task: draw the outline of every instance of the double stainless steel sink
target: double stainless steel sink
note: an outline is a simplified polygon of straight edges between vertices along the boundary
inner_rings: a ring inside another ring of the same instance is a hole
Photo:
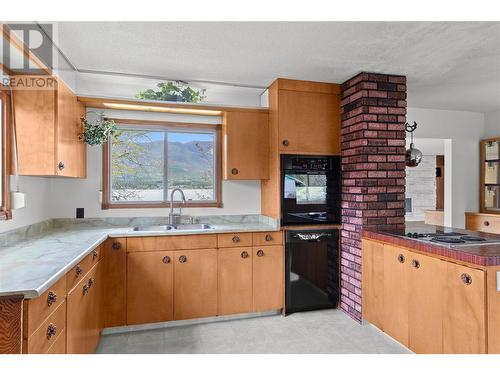
[[[215,228],[211,225],[207,224],[175,224],[171,225],[162,225],[140,226],[133,227],[133,231],[140,232],[161,232],[174,231],[178,232],[183,231],[201,231],[213,229]]]

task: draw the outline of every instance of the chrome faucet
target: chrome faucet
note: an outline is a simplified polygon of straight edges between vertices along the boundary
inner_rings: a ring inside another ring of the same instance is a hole
[[[180,219],[182,215],[182,208],[183,207],[179,206],[179,213],[175,214],[174,215],[174,210],[173,201],[174,193],[178,191],[181,195],[182,203],[185,204],[186,202],[185,194],[184,194],[183,190],[179,188],[176,188],[172,190],[170,198],[170,207],[169,220],[169,224],[178,224],[175,219]]]

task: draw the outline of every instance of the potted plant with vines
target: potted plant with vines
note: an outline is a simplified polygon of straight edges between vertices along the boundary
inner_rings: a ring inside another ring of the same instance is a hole
[[[81,118],[83,128],[83,132],[80,137],[85,143],[92,146],[101,145],[107,142],[109,138],[117,129],[116,123],[112,120],[107,119],[102,116],[102,114],[98,114],[101,116],[96,120],[90,121],[87,116]]]

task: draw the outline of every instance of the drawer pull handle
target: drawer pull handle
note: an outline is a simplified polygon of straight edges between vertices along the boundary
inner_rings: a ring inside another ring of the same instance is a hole
[[[405,258],[403,254],[399,254],[397,258],[400,263],[404,263],[405,262]]]
[[[257,256],[260,257],[264,256],[264,251],[262,250],[258,250],[257,252]]]
[[[169,256],[165,256],[162,258],[162,262],[165,264],[171,263],[170,262],[171,260]]]
[[[91,277],[88,281],[88,287],[89,289],[93,286],[95,282],[93,278]]]
[[[179,258],[179,262],[181,263],[185,263],[187,261],[187,257],[183,255],[182,254]]]
[[[288,147],[289,146],[289,142],[286,138],[285,140],[283,140],[282,144],[284,145],[282,146]]]
[[[114,250],[118,250],[121,249],[122,246],[120,242],[114,242],[112,246],[112,247]]]
[[[472,278],[469,274],[465,273],[464,272],[461,276],[461,278],[462,282],[466,285],[468,285],[472,284]]]
[[[265,236],[265,241],[266,241],[268,242],[273,240],[273,237],[269,234]]]
[[[89,288],[87,284],[84,285],[82,290],[83,294],[84,295],[88,294],[89,290]]]
[[[232,239],[233,242],[236,243],[240,242],[240,237],[238,236],[234,236]]]
[[[241,258],[245,259],[248,258],[249,255],[247,251],[243,251],[241,254]]]
[[[490,224],[490,222],[488,221],[484,221],[484,225],[487,226],[491,225]]]
[[[78,265],[75,268],[75,273],[76,277],[79,277],[83,272],[82,268]]]
[[[63,163],[62,161],[58,163],[58,168],[61,172],[65,167],[64,161]]]
[[[231,171],[232,175],[237,175],[239,172],[240,171],[236,168],[233,168]]]
[[[57,332],[57,328],[55,324],[51,323],[50,323],[47,328],[47,339],[49,340],[54,336],[55,336]]]
[[[420,267],[420,262],[417,260],[413,259],[411,263],[413,265],[411,266],[417,269]]]
[[[92,259],[94,260],[98,258],[99,254],[96,250],[94,250],[92,255]]]
[[[49,291],[48,295],[47,296],[47,304],[49,307],[54,303],[57,301],[57,296],[55,292]]]

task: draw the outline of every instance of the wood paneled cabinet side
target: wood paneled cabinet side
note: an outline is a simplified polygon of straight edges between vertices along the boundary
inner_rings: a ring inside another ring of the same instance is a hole
[[[113,327],[126,325],[126,294],[127,238],[109,238],[103,245],[104,256],[103,263],[104,288],[103,297],[103,323],[104,327]]]
[[[223,117],[222,133],[223,139],[223,178],[227,180],[263,180],[269,178],[269,140],[268,113],[262,112],[247,112],[227,111]]]
[[[380,242],[364,239],[362,241],[362,318],[382,330],[383,330],[384,306],[384,245]]]

